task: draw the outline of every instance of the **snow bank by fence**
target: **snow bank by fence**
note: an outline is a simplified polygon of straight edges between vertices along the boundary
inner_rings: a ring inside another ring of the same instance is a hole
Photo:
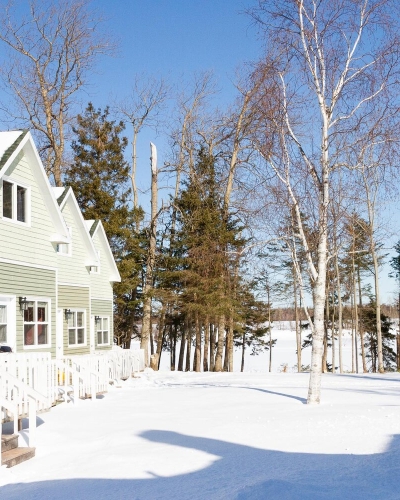
[[[16,422],[23,417],[29,417],[30,428],[35,414],[47,411],[60,400],[73,400],[75,404],[81,399],[91,397],[94,401],[97,394],[103,394],[108,391],[109,385],[121,380],[125,380],[144,369],[144,354],[142,350],[130,351],[116,347],[109,351],[100,352],[90,355],[66,356],[60,359],[52,359],[49,353],[33,353],[1,354],[0,359],[0,422],[14,419],[14,426],[16,430]],[[30,436],[34,436],[34,431],[30,431]]]

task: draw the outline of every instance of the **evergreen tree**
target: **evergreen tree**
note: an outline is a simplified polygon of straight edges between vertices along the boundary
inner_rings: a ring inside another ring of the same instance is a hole
[[[398,296],[397,300],[398,318],[398,327],[396,337],[396,356],[397,370],[400,370],[400,239],[396,244],[394,248],[396,252],[395,256],[391,258],[390,263],[393,270],[388,276],[393,277],[396,279],[398,286]]]
[[[121,136],[124,129],[124,123],[110,120],[108,106],[104,111],[95,109],[90,102],[83,115],[77,115],[77,126],[72,129],[77,139],[72,141],[73,161],[65,178],[65,184],[72,187],[85,219],[101,219],[121,275],[121,283],[116,283],[114,287],[116,309],[115,314],[115,330],[118,343],[129,347],[131,335],[135,333],[135,325],[140,312],[140,289],[144,240],[140,234],[135,233],[135,220],[142,215],[141,210],[134,211],[130,207],[129,167],[124,158],[124,151],[127,145],[127,139]]]
[[[175,242],[176,247],[174,251],[181,259],[179,274],[182,285],[182,296],[183,312],[189,325],[193,323],[196,333],[195,369],[200,369],[201,338],[202,326],[208,331],[207,321],[213,322],[218,330],[217,356],[221,362],[225,326],[220,318],[230,316],[234,302],[238,248],[245,243],[239,236],[241,230],[237,221],[225,216],[223,208],[223,196],[221,190],[221,184],[216,167],[216,159],[201,147],[197,155],[197,160],[189,178],[184,184],[184,188],[176,201],[178,225]],[[210,368],[213,367],[213,340],[210,338]]]
[[[128,184],[129,178],[129,167],[124,158],[124,151],[127,145],[127,139],[121,136],[125,125],[121,122],[117,123],[109,119],[109,111],[108,106],[104,111],[94,109],[93,103],[89,103],[83,115],[77,115],[77,126],[72,129],[77,138],[72,143],[71,147],[74,154],[73,162],[68,170],[65,180],[65,184],[72,187],[80,207],[86,219],[101,219],[113,251],[117,251],[129,237],[133,214],[129,207],[130,188]]]
[[[375,305],[372,300],[368,305],[363,307],[360,312],[365,330],[365,346],[367,349],[366,357],[369,359],[372,372],[376,373],[377,369],[378,356],[377,330],[376,326]],[[389,317],[381,313],[382,348],[384,367],[386,371],[392,371],[396,369],[396,354],[392,347],[395,336],[391,331],[391,322]]]

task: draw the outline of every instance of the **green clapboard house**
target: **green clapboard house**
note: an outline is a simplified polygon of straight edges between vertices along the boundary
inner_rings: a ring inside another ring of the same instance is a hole
[[[85,221],[83,217],[71,188],[54,188],[50,185],[29,130],[0,132],[0,345],[9,345],[15,353],[49,351],[54,356],[86,354],[111,348],[113,341],[113,282],[121,280],[107,240],[101,221]]]

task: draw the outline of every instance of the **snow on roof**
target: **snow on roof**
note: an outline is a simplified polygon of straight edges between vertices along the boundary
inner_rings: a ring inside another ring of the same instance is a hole
[[[64,187],[52,187],[52,189],[54,193],[56,199],[58,200],[61,196],[63,193],[65,189]]]
[[[12,146],[19,136],[24,133],[22,130],[18,130],[14,131],[8,131],[0,132],[0,160],[1,160],[5,152]]]
[[[92,226],[95,222],[95,220],[85,220],[85,223],[88,230],[90,233],[90,230]]]

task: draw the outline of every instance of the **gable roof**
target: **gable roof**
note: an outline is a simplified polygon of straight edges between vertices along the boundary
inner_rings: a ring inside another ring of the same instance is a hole
[[[6,164],[8,160],[13,154],[28,132],[26,129],[22,130],[2,132],[0,139],[0,171],[5,164]]]
[[[110,266],[111,272],[110,277],[110,281],[115,282],[120,282],[121,278],[113,255],[103,226],[101,220],[86,220],[85,223],[89,231],[91,238],[94,239],[97,233],[99,234],[99,238],[102,243],[105,250],[106,256]]]
[[[53,187],[53,191],[54,193],[61,211],[64,210],[63,209],[69,200],[72,208],[73,215],[81,232],[82,238],[88,252],[88,259],[85,263],[86,266],[98,266],[98,256],[91,237],[90,236],[87,226],[83,218],[82,213],[79,207],[75,196],[71,187]]]
[[[0,132],[0,179],[4,176],[13,162],[22,151],[27,158],[29,165],[33,172],[36,181],[42,193],[42,198],[44,202],[55,229],[55,233],[49,239],[54,243],[69,243],[70,239],[68,230],[58,206],[49,181],[41,161],[32,137],[31,133],[25,130]]]

